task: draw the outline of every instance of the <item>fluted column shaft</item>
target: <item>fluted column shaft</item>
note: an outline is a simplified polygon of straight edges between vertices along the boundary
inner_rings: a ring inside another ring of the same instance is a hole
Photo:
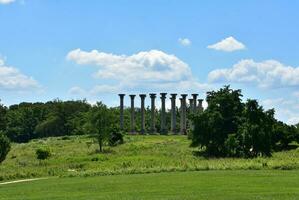
[[[193,112],[196,113],[198,111],[197,106],[197,98],[198,94],[192,94],[193,100]]]
[[[198,99],[198,111],[199,113],[203,112],[203,104],[202,106],[203,99]]]
[[[139,95],[141,99],[141,134],[144,134],[145,132],[145,108],[144,103],[145,105],[145,99],[146,95],[145,94],[141,94]]]
[[[135,133],[135,110],[134,103],[134,99],[136,95],[129,95],[131,100],[131,122],[130,120],[131,124],[131,133]]]
[[[152,94],[154,93],[150,94],[151,102],[151,133],[155,133],[156,132],[155,123],[155,102],[156,94]]]
[[[189,113],[192,114],[194,113],[194,106],[193,99],[189,99]]]
[[[166,94],[168,93],[160,93],[161,97],[161,132],[162,134],[166,134],[167,133],[166,124],[166,115],[165,104]]]
[[[177,132],[176,127],[176,95],[178,94],[171,94],[171,99],[170,97],[171,101],[171,130],[174,134],[175,133]]]
[[[120,100],[120,129],[123,130],[124,128],[124,98],[125,94],[119,94]]]
[[[181,107],[182,111],[181,109],[182,120],[181,118],[182,122],[181,120],[182,123],[181,124],[181,132],[182,134],[186,134],[186,100],[187,94],[182,94]]]

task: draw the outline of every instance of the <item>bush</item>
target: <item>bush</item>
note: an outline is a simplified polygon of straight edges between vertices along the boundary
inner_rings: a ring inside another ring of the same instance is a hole
[[[108,140],[109,146],[115,146],[121,144],[123,144],[124,140],[123,142],[123,135],[121,131],[118,127],[112,127],[110,131],[109,142]]]
[[[37,159],[42,160],[48,159],[51,155],[51,153],[49,149],[47,148],[40,148],[36,150],[36,153]]]
[[[1,130],[0,133],[0,163],[4,161],[7,155],[10,150],[11,147],[9,139],[4,134]]]

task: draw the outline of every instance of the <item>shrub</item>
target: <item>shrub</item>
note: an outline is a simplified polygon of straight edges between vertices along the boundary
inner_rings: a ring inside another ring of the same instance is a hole
[[[123,144],[123,135],[121,131],[118,127],[112,127],[110,131],[109,139],[108,144],[109,142],[109,146],[115,146],[121,144]]]
[[[0,133],[0,163],[4,161],[7,155],[10,150],[11,147],[9,139],[4,134],[1,130]]]
[[[51,153],[49,149],[47,148],[40,148],[36,150],[36,153],[37,159],[42,160],[48,159],[51,155]]]

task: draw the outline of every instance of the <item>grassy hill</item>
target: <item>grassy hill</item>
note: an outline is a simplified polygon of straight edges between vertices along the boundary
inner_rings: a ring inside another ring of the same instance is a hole
[[[299,169],[299,149],[274,153],[272,158],[238,159],[231,158],[209,159],[200,156],[198,149],[189,147],[190,141],[184,136],[162,136],[153,135],[149,136],[125,136],[125,144],[115,147],[105,147],[105,153],[97,153],[98,145],[93,142],[93,139],[86,136],[80,136],[49,138],[36,140],[23,144],[13,144],[12,149],[8,155],[6,160],[0,165],[0,181],[24,178],[56,176],[88,176],[118,174],[133,174],[162,172],[185,171],[218,170],[230,170],[285,169]],[[35,150],[45,145],[51,149],[52,155],[48,160],[40,161],[36,159]]]

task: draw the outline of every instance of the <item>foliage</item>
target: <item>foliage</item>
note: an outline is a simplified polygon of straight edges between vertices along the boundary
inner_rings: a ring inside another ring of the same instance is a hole
[[[3,105],[1,103],[1,99],[0,102],[0,132],[1,130],[4,131],[6,127],[6,123],[5,114],[6,116],[7,108]]]
[[[51,153],[49,149],[45,147],[41,148],[38,148],[36,151],[36,156],[38,160],[43,160],[48,159],[51,155]]]
[[[123,144],[124,140],[123,139],[123,134],[119,127],[117,126],[113,126],[110,130],[109,140],[108,142],[109,146],[115,146],[121,144]]]
[[[192,116],[192,118],[194,125],[194,129],[192,132],[192,146],[198,146],[204,149],[206,154],[210,156],[218,156],[243,157],[270,156],[273,150],[276,150],[278,146],[282,149],[286,149],[291,142],[297,140],[298,136],[298,129],[294,126],[289,126],[281,122],[278,122],[274,117],[274,109],[265,111],[262,106],[260,106],[256,100],[247,100],[246,104],[241,101],[242,94],[240,90],[232,90],[228,85],[218,91],[207,92],[207,96],[208,108],[202,113]]]
[[[107,106],[100,102],[99,101],[96,105],[91,108],[89,115],[89,124],[88,128],[90,133],[95,136],[98,142],[100,148],[100,152],[102,152],[104,143],[108,141],[110,136],[111,120],[112,120],[111,113]]]
[[[0,131],[0,163],[4,161],[7,155],[10,150],[11,147],[9,139],[6,137],[2,131]]]

